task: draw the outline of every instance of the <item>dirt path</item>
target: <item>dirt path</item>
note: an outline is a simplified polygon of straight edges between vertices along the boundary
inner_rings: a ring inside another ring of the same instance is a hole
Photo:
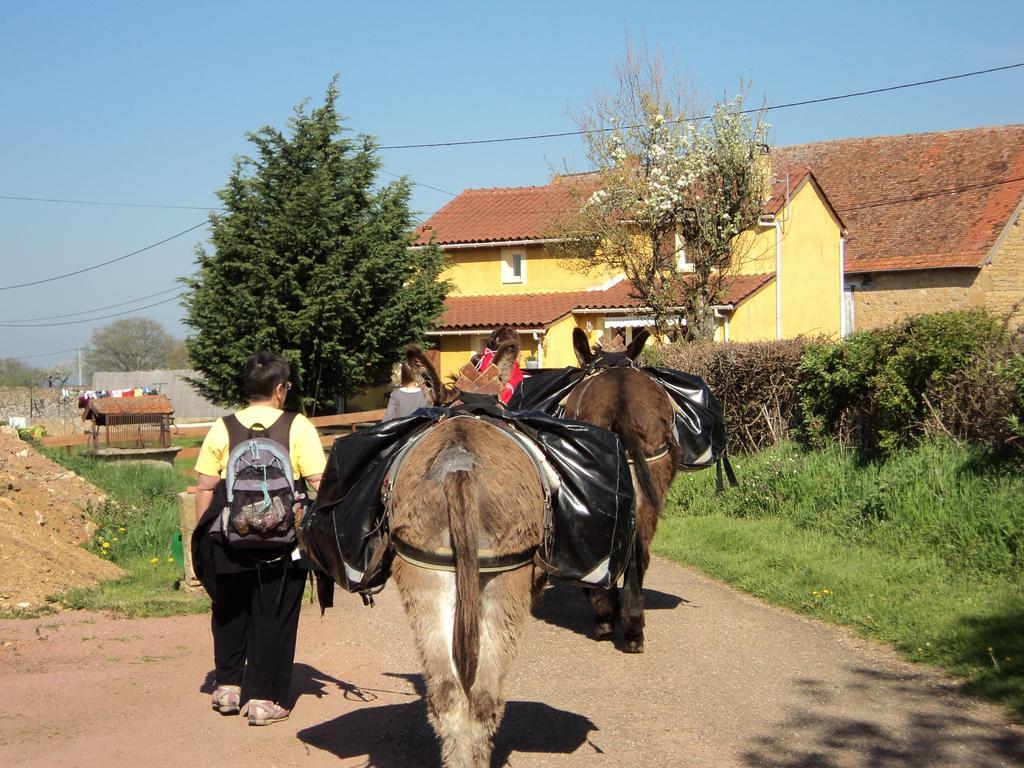
[[[1024,729],[998,709],[961,696],[947,679],[898,660],[891,652],[838,630],[771,608],[685,569],[656,560],[649,574],[647,654],[631,657],[585,637],[590,618],[577,591],[557,587],[546,594],[540,617],[530,623],[509,684],[509,704],[497,740],[494,766],[761,766],[795,768],[939,766],[1024,766]],[[322,621],[313,607],[302,618],[293,688],[298,698],[290,721],[265,728],[248,728],[240,717],[221,717],[209,709],[211,645],[205,616],[123,621],[96,614],[72,613],[29,621],[0,620],[0,766],[378,766],[382,768],[437,766],[437,752],[426,719],[410,634],[391,585],[371,611],[343,593]]]

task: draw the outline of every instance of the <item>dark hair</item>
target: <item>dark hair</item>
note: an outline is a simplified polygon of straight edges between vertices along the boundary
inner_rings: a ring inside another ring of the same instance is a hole
[[[244,366],[244,385],[247,399],[267,399],[272,396],[277,386],[288,382],[291,375],[291,367],[287,360],[277,354],[266,351],[258,351],[249,357]]]
[[[408,386],[416,383],[416,375],[414,370],[409,363],[406,362],[401,364],[400,379],[402,386]]]

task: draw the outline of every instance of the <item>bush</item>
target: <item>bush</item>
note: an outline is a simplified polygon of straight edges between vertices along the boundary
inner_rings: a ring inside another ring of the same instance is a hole
[[[916,444],[924,435],[941,432],[970,439],[996,433],[995,422],[1005,431],[1011,428],[1004,418],[1012,412],[1013,366],[1005,375],[1005,385],[994,386],[994,373],[1008,357],[1010,338],[1002,319],[983,311],[955,311],[914,317],[888,328],[854,333],[841,343],[810,346],[800,365],[799,401],[802,415],[801,436],[806,443],[820,447],[828,438],[856,447],[865,454],[889,454],[902,447]]]
[[[810,342],[804,338],[793,340],[749,343],[677,343],[658,349],[649,350],[645,358],[650,364],[682,370],[702,377],[722,403],[728,425],[728,447],[731,452],[755,451],[786,438],[792,426],[799,421],[797,390],[800,360]]]

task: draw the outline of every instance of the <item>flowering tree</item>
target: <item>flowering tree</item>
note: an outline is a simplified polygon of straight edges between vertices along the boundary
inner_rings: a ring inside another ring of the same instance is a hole
[[[551,247],[560,256],[588,270],[597,267],[625,275],[633,285],[634,295],[650,309],[657,332],[676,337],[681,327],[686,337],[709,339],[715,334],[714,306],[722,301],[740,257],[734,250],[738,235],[756,224],[770,187],[757,159],[764,150],[767,127],[760,114],[752,117],[744,112],[742,97],[716,104],[707,118],[689,117],[678,86],[665,87],[662,61],[629,52],[618,72],[619,88],[613,98],[597,97],[585,114],[576,118],[584,134],[594,172],[564,179],[575,204],[554,226],[560,240]]]

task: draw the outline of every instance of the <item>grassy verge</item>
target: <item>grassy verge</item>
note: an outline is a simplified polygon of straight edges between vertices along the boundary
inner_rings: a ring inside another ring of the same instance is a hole
[[[108,494],[108,501],[89,513],[99,528],[88,548],[122,567],[127,572],[124,577],[92,588],[73,590],[54,599],[64,607],[79,609],[110,610],[127,616],[158,616],[207,611],[208,603],[205,598],[179,591],[176,585],[183,575],[172,554],[172,537],[181,530],[176,494],[189,485],[189,479],[177,473],[144,465],[100,461],[61,449],[44,449],[43,452],[55,461],[81,475]]]
[[[695,566],[761,598],[834,622],[849,625],[867,635],[891,644],[912,659],[936,664],[965,679],[968,690],[1005,703],[1024,714],[1024,481],[1017,467],[990,462],[984,452],[938,441],[898,455],[885,462],[865,464],[837,448],[807,453],[788,443],[735,462],[742,485],[717,498],[709,473],[685,474],[673,485],[655,544],[658,553]]]

